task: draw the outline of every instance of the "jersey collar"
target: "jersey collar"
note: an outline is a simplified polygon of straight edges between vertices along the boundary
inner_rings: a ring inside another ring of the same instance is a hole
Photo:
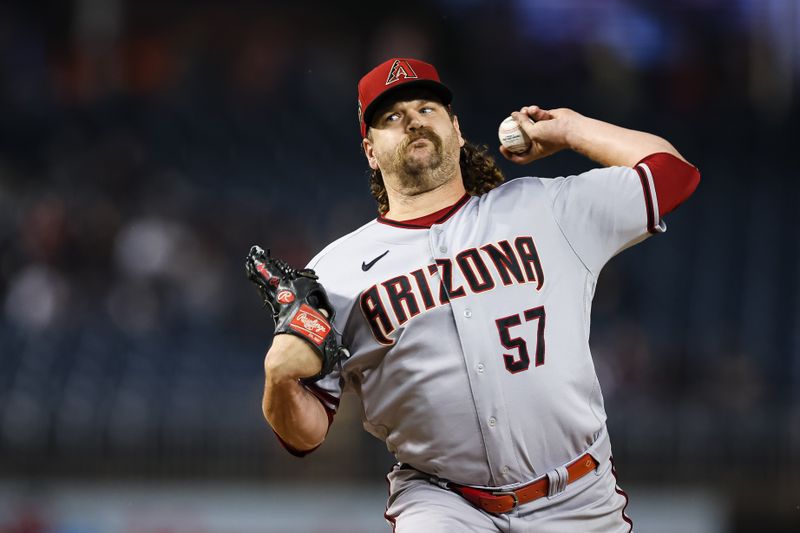
[[[434,224],[442,223],[454,215],[471,197],[468,193],[465,193],[457,202],[440,210],[418,218],[401,221],[397,221],[381,216],[377,217],[377,222],[396,227],[411,229],[428,229]]]

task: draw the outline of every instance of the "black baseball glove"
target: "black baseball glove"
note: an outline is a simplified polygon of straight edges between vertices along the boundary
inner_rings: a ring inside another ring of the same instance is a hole
[[[331,324],[335,316],[335,312],[322,285],[317,281],[318,277],[312,269],[296,270],[281,260],[270,257],[269,250],[266,252],[258,246],[252,246],[246,260],[246,270],[248,278],[257,286],[264,301],[271,308],[275,325],[275,334],[291,334],[306,340],[316,351],[322,362],[322,369],[317,375],[305,378],[301,381],[312,383],[324,377],[349,356],[349,352],[336,340],[336,333]]]

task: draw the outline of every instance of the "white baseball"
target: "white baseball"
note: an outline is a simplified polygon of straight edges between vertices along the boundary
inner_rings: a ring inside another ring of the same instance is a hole
[[[514,153],[525,153],[531,146],[531,140],[513,117],[510,116],[501,122],[498,132],[499,139],[502,145],[510,151]]]

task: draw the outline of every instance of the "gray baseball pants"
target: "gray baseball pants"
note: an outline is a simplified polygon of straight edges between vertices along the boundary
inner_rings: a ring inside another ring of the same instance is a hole
[[[520,506],[508,513],[500,515],[488,513],[475,507],[459,495],[432,483],[427,475],[414,469],[397,465],[389,474],[390,494],[385,515],[396,533],[448,533],[465,532],[488,533],[631,533],[634,525],[624,513],[628,496],[618,487],[612,461],[606,458],[594,471],[567,485],[564,491],[552,497],[543,497]]]

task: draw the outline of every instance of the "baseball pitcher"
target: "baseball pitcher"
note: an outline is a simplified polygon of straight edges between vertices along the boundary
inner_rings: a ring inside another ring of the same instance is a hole
[[[273,312],[277,333],[265,359],[264,415],[287,451],[302,457],[323,443],[343,392],[352,391],[362,404],[364,429],[383,441],[398,461],[389,474],[390,492],[385,517],[397,532],[629,532],[634,528],[625,511],[627,496],[617,485],[602,396],[589,348],[590,310],[598,276],[605,263],[620,251],[666,229],[663,218],[695,191],[700,175],[666,139],[589,118],[569,109],[543,109],[532,104],[512,113],[525,144],[499,150],[510,161],[523,165],[566,148],[581,153],[600,166],[582,174],[553,178],[523,177],[506,182],[486,151],[467,142],[451,104],[453,97],[432,65],[413,58],[392,58],[367,73],[358,84],[358,115],[364,153],[372,173],[370,184],[380,216],[323,249],[304,269],[295,269],[256,246],[247,258],[247,271]]]

